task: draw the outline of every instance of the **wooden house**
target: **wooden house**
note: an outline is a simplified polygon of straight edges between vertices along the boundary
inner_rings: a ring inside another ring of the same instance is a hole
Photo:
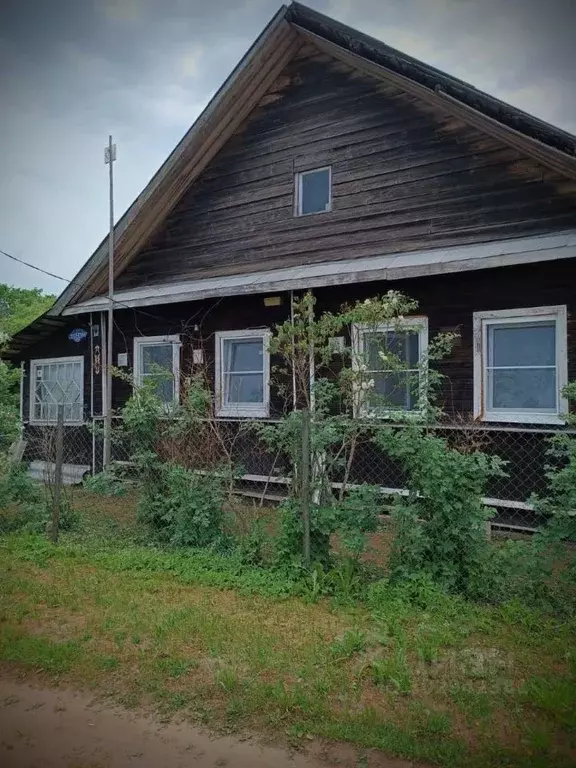
[[[142,382],[152,360],[174,373],[174,383],[164,389],[166,400],[179,397],[178,382],[198,362],[201,347],[212,372],[218,419],[273,418],[287,406],[271,384],[266,338],[273,326],[289,317],[294,293],[313,289],[319,311],[395,288],[416,299],[427,333],[457,329],[460,337],[454,352],[441,366],[446,377],[442,405],[447,412],[490,433],[494,448],[510,462],[510,484],[495,491],[493,502],[527,510],[526,498],[541,485],[546,435],[561,427],[567,407],[561,389],[576,376],[576,138],[433,68],[298,3],[281,8],[115,228],[113,361]],[[23,366],[22,413],[27,431],[53,424],[58,402],[64,402],[67,429],[84,427],[104,416],[108,243],[106,238],[50,310],[15,337],[10,355]],[[113,409],[119,410],[131,393],[130,383],[115,378],[112,391]],[[98,466],[88,439],[85,454],[68,460]],[[421,329],[416,345],[420,355],[427,340]]]

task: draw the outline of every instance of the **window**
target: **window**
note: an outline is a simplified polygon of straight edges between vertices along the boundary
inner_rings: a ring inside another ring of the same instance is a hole
[[[31,360],[30,409],[30,422],[43,424],[56,423],[59,404],[64,406],[64,423],[83,424],[83,356],[46,359]]]
[[[357,410],[362,415],[392,416],[395,412],[418,411],[424,395],[422,376],[428,345],[428,325],[426,317],[407,318],[399,325],[382,325],[371,327],[358,325],[353,328],[354,365],[365,371],[365,383],[369,385],[366,390],[361,390]],[[390,363],[386,363],[386,354],[390,354]]]
[[[474,361],[474,416],[488,421],[538,423],[559,423],[561,414],[567,411],[567,404],[560,394],[567,381],[566,324],[566,306],[523,309],[474,313],[475,354]]]
[[[331,211],[331,167],[326,167],[295,174],[295,215],[299,216]]]
[[[134,338],[134,379],[136,384],[140,386],[149,381],[153,381],[157,395],[167,406],[179,399],[180,368],[180,339],[177,335]]]
[[[269,413],[269,354],[268,347],[270,331],[258,329],[216,333],[216,372],[217,416],[236,416],[267,417]]]

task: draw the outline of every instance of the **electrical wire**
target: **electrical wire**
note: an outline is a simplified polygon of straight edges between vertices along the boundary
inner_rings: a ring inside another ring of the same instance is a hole
[[[46,275],[62,281],[68,284],[77,286],[92,293],[92,296],[102,295],[88,289],[86,289],[85,285],[79,282],[48,271],[22,259],[18,258],[2,249],[0,249],[0,254],[20,264]],[[211,312],[227,297],[222,296],[217,298],[211,305],[206,308],[203,304],[194,314],[185,321],[184,325],[188,326],[203,312],[201,319],[196,325],[201,328],[206,317]],[[136,324],[138,314],[149,317],[162,323],[166,323],[168,319],[162,316],[156,315],[139,307],[134,307],[126,304],[116,299],[112,299],[112,303],[124,309],[130,309],[133,313]],[[263,281],[263,276],[257,276],[253,280],[246,283],[245,286],[253,286]],[[293,278],[296,278],[302,273],[297,271]],[[215,333],[211,333],[207,338],[209,338]]]
[[[62,281],[68,284],[77,286],[87,290],[83,284],[72,279],[69,279],[41,268],[33,264],[19,258],[1,249],[0,254],[20,264],[28,267],[36,271],[51,277]],[[151,313],[145,310],[138,308],[140,313],[158,321],[165,322],[166,318]],[[112,303],[124,309],[134,310],[135,308],[116,299],[112,299]],[[100,295],[95,292],[89,291],[93,296]]]

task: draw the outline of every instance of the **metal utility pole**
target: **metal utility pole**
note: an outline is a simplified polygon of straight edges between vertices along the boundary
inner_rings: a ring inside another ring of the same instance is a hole
[[[109,227],[108,282],[108,302],[106,360],[106,385],[103,460],[104,469],[109,466],[111,458],[112,414],[112,377],[113,355],[113,311],[114,303],[113,299],[114,291],[114,212],[113,163],[116,159],[116,146],[112,141],[112,137],[110,134],[108,145],[105,149],[105,164],[109,164]]]
[[[60,518],[61,508],[61,501],[63,458],[64,409],[64,405],[60,404],[57,411],[57,423],[55,441],[55,470],[53,492],[53,498],[52,521],[50,534],[53,543],[57,543],[59,535]]]

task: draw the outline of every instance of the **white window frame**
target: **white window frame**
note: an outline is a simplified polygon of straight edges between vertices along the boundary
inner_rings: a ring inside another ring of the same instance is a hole
[[[143,382],[143,375],[141,370],[142,354],[142,348],[149,345],[172,344],[172,373],[174,377],[174,402],[179,404],[180,394],[180,360],[181,340],[179,334],[167,335],[136,337],[134,339],[133,370],[133,375],[135,386],[141,386]]]
[[[428,363],[428,344],[429,336],[427,316],[412,316],[395,323],[388,323],[375,325],[365,324],[353,324],[352,329],[353,367],[357,370],[365,352],[364,345],[364,333],[380,333],[401,332],[416,328],[419,339],[419,364],[427,373]],[[420,376],[419,407],[409,410],[395,408],[391,407],[374,410],[365,402],[358,407],[355,402],[355,417],[366,417],[386,419],[400,419],[405,420],[410,417],[417,418],[421,415],[426,405],[426,377]]]
[[[269,345],[271,334],[270,329],[247,329],[245,330],[223,331],[215,333],[215,373],[216,413],[217,417],[269,418],[270,408],[270,358]],[[224,342],[229,340],[245,339],[251,339],[258,338],[263,340],[263,403],[225,404],[224,390],[225,378],[223,374],[224,353],[223,355]]]
[[[84,424],[84,356],[79,355],[77,356],[68,356],[53,358],[48,358],[34,359],[30,360],[29,411],[29,423],[35,425],[52,425],[56,424],[56,419],[52,420],[48,419],[38,419],[34,417],[35,411],[36,372],[38,367],[52,364],[65,363],[80,363],[81,379],[81,402],[82,418],[78,420],[65,419],[64,424],[69,425],[76,426]]]
[[[567,337],[567,305],[557,305],[516,309],[476,312],[473,316],[474,348],[474,418],[480,421],[533,424],[562,424],[566,422],[561,415],[568,413],[568,401],[560,395],[561,391],[568,383]],[[536,320],[554,321],[556,325],[556,372],[557,394],[556,413],[523,410],[519,411],[490,411],[487,407],[487,369],[488,329],[490,325],[506,323],[529,323]]]
[[[323,166],[320,167],[298,172],[295,175],[294,211],[295,217],[311,216],[329,212],[332,210],[332,166]],[[329,194],[328,207],[321,211],[316,211],[305,213],[302,212],[302,182],[304,177],[311,174],[327,170],[329,173]]]

